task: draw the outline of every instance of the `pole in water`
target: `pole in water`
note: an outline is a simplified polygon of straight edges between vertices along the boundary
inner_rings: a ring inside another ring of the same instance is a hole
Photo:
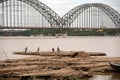
[[[4,53],[7,58],[8,60],[9,58],[7,54],[4,50],[5,49],[2,49]]]

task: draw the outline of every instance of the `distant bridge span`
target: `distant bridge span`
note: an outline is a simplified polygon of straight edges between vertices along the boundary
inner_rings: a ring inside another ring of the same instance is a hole
[[[80,29],[93,30],[99,30],[99,29],[103,30],[107,29],[112,30],[120,30],[120,28],[96,28],[98,27],[94,28],[87,28],[75,27],[0,27],[0,29]]]
[[[15,29],[21,29],[38,28],[71,28],[69,29],[75,28],[84,29],[82,28],[91,29],[105,28],[112,29],[120,29],[120,14],[114,9],[107,5],[99,3],[92,3],[80,5],[72,9],[68,12],[62,17],[59,16],[59,15],[46,5],[41,2],[37,0],[0,0],[1,11],[0,18],[1,21],[0,26],[1,29],[10,29],[8,28]],[[43,27],[43,26],[47,26],[48,27]]]
[[[58,14],[57,16],[57,12],[56,14],[53,10],[43,3],[37,0],[16,0],[19,1],[23,2],[29,5],[35,9],[46,18],[46,19],[50,24],[51,26],[56,25],[60,24],[59,23],[60,16]],[[14,0],[1,0],[0,3],[3,3],[7,1],[16,1]],[[4,3],[3,6],[5,5]],[[7,3],[6,2],[6,4],[7,4]]]
[[[88,3],[90,4],[86,4],[80,5],[74,8],[67,13],[63,16],[61,21],[62,25],[71,25],[71,22],[72,24],[74,20],[84,11],[91,7],[97,7],[98,8],[107,14],[109,17],[114,23],[117,28],[120,28],[120,14],[115,10],[109,6],[104,4],[98,3]]]

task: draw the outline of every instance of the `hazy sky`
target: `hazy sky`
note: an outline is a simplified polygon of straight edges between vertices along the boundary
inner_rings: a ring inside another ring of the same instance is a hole
[[[58,14],[61,16],[62,16],[70,10],[75,7],[82,4],[89,3],[102,3],[106,4],[110,6],[116,10],[120,13],[120,0],[38,0],[45,4],[51,8],[53,9],[51,10],[53,10]]]

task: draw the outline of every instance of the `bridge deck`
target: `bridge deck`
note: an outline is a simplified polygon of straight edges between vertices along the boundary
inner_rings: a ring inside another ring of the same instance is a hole
[[[9,27],[11,26],[2,27],[1,25],[0,29],[116,29],[114,30],[119,29],[120,29],[120,28],[87,28],[75,27]]]

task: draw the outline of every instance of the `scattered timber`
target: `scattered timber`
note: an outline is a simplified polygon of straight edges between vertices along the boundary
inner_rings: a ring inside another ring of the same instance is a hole
[[[36,79],[41,78],[43,80],[54,80],[52,79],[61,80],[69,80],[70,77],[75,76],[79,77],[80,78],[92,77],[94,74],[98,73],[102,73],[110,71],[114,71],[114,69],[109,62],[119,62],[120,64],[120,57],[91,57],[88,52],[83,51],[75,52],[72,51],[66,52],[59,51],[61,52],[46,52],[38,53],[30,52],[32,53],[26,52],[28,53],[21,52],[13,53],[15,54],[32,55],[30,54],[35,55],[37,54],[37,56],[25,58],[19,59],[11,59],[3,61],[0,61],[0,76],[7,78],[8,77],[17,77],[17,79],[22,80],[38,80]],[[2,80],[6,80],[8,79],[4,79]]]

